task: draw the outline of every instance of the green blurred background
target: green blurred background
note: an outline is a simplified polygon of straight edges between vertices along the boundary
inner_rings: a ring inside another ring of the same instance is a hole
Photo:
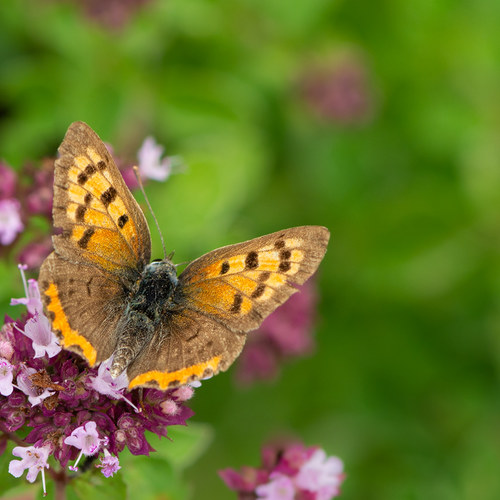
[[[345,461],[347,476],[342,495],[344,500],[459,499],[500,499],[499,297],[500,149],[500,3],[484,1],[356,2],[317,0],[220,0],[178,0],[138,2],[94,2],[3,0],[0,4],[0,156],[15,168],[54,153],[71,121],[85,120],[122,156],[133,158],[144,137],[151,134],[173,154],[181,155],[188,169],[164,184],[152,182],[146,187],[170,250],[176,249],[176,262],[190,260],[211,249],[293,225],[318,224],[329,227],[333,237],[319,276],[320,304],[316,354],[284,366],[279,380],[242,389],[236,385],[231,371],[203,384],[192,403],[196,422],[207,422],[214,430],[210,448],[184,475],[192,485],[192,498],[234,499],[217,475],[216,469],[258,464],[261,443],[279,434],[300,437],[309,445],[318,444]],[[23,295],[13,260],[2,265],[1,311],[7,312],[10,297]],[[159,239],[153,230],[155,256],[162,256]]]

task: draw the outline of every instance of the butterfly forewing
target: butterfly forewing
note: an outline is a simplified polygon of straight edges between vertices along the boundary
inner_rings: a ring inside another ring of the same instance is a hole
[[[316,270],[326,251],[330,233],[326,228],[318,226],[303,226],[277,232],[238,244],[224,247],[204,255],[190,264],[180,276],[179,280],[187,307],[221,322],[231,330],[237,332],[245,332],[257,328],[265,317],[297,291],[296,287],[308,279]]]
[[[149,231],[144,215],[125,184],[111,156],[102,142],[92,129],[82,122],[76,122],[71,125],[59,149],[60,157],[56,160],[54,188],[54,226],[62,228],[63,234],[54,237],[54,246],[58,254],[74,261],[86,261],[112,272],[133,269],[141,270],[149,262],[151,245]]]

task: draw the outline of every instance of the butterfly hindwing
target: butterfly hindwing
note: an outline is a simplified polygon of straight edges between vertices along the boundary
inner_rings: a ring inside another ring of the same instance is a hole
[[[140,270],[149,262],[151,245],[149,230],[143,213],[127,187],[109,152],[95,132],[85,123],[75,122],[69,128],[59,150],[60,156],[55,162],[54,203],[53,214],[55,227],[62,228],[63,234],[53,237],[54,247],[58,254],[75,262],[89,262],[107,271],[121,273],[126,269]]]
[[[156,333],[154,338],[128,369],[129,389],[142,386],[158,388],[164,390],[209,377],[227,369],[240,353],[245,341],[245,335],[241,333],[234,333],[219,323],[194,311],[186,309],[163,323]]]
[[[70,262],[53,253],[45,261],[42,266],[39,279],[45,310],[52,324],[53,329],[59,337],[62,347],[77,353],[84,357],[91,366],[108,358],[112,354],[116,344],[116,325],[123,314],[126,303],[122,286],[112,275],[94,266]]]
[[[296,287],[308,279],[316,270],[325,253],[329,238],[329,232],[326,228],[318,226],[304,226],[284,230],[241,243],[220,248],[209,253],[192,262],[178,278],[185,300],[186,307],[212,318],[226,326],[230,330],[237,332],[246,332],[257,328],[263,320],[268,315],[297,291]]]

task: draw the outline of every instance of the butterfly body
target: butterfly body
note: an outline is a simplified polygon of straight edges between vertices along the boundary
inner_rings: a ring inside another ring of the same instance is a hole
[[[130,290],[124,290],[126,297],[125,301],[126,305],[123,315],[117,326],[116,336],[118,340],[110,373],[115,377],[122,373],[141,351],[153,338],[156,329],[173,314],[181,312],[182,308],[178,285],[176,269],[169,259],[154,261],[147,265],[142,272],[140,277]],[[166,330],[165,335],[169,335]]]
[[[115,378],[126,369],[131,389],[142,386],[167,389],[210,376],[229,367],[243,348],[247,333],[260,325],[264,318],[297,291],[296,286],[301,284],[315,272],[326,251],[330,232],[322,226],[307,226],[292,228],[212,251],[191,262],[178,277],[175,265],[168,258],[150,263],[151,243],[149,231],[144,215],[126,185],[104,144],[88,125],[78,122],[71,125],[59,150],[60,156],[55,165],[53,224],[63,232],[53,237],[54,251],[42,265],[39,279],[46,313],[63,347],[79,354],[93,366],[113,356],[111,373]]]

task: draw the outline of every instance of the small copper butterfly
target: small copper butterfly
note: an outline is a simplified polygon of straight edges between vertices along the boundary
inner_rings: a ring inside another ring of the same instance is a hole
[[[265,318],[292,295],[316,270],[326,251],[330,232],[321,226],[306,226],[287,229],[212,251],[191,262],[178,277],[175,266],[169,258],[150,262],[151,246],[150,232],[144,215],[125,183],[108,150],[94,131],[85,123],[75,122],[69,128],[59,150],[60,155],[55,164],[53,224],[63,232],[53,237],[54,250],[42,265],[39,279],[46,312],[63,348],[79,353],[91,367],[113,356],[111,374],[115,377],[127,370],[130,390],[137,387],[171,388],[208,377],[229,367],[242,350],[248,332],[257,328]]]

